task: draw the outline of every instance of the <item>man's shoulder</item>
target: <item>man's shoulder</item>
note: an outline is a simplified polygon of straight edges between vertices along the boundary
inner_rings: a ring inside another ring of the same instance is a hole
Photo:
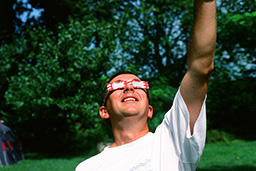
[[[99,154],[98,154],[87,159],[82,162],[77,166],[75,171],[79,171],[90,170],[94,168],[98,165],[101,157],[102,156],[100,152]]]

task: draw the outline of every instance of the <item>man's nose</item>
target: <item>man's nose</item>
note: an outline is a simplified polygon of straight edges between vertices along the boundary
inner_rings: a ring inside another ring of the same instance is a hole
[[[128,91],[130,91],[134,92],[134,87],[131,85],[127,84],[124,88],[124,93]]]

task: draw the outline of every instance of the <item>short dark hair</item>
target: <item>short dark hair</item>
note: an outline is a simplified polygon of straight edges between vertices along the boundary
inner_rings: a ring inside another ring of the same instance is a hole
[[[111,93],[108,93],[107,87],[105,86],[103,91],[102,94],[101,101],[100,105],[102,106],[106,106],[106,103],[108,98]],[[120,71],[112,75],[109,79],[107,83],[110,83],[113,79],[119,75],[126,74],[131,74],[137,76],[137,75],[130,71]],[[149,91],[147,88],[146,92],[148,99],[149,103],[150,102],[149,95]]]

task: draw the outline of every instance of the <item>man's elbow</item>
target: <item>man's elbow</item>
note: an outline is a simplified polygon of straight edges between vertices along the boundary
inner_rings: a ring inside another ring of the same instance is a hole
[[[213,61],[209,64],[208,65],[208,66],[203,67],[200,72],[200,74],[201,74],[207,77],[210,77],[212,72],[214,68],[214,62]]]
[[[206,58],[199,58],[191,63],[191,65],[189,65],[188,71],[194,73],[193,75],[196,75],[202,77],[210,77],[211,74],[214,68],[214,58],[212,57],[208,57]],[[209,56],[214,56],[212,55],[211,55]]]

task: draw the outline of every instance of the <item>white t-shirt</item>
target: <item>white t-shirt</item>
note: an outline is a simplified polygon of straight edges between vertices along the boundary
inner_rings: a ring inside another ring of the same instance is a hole
[[[195,124],[193,135],[191,136],[189,124],[189,113],[185,103],[179,91],[178,91],[175,97],[172,108],[165,114],[163,122],[159,125],[154,133],[149,133],[137,140],[124,145],[112,148],[107,147],[99,154],[84,161],[77,166],[76,171],[192,171],[196,169],[204,148],[206,135],[206,116],[205,101],[201,109],[200,114]]]

